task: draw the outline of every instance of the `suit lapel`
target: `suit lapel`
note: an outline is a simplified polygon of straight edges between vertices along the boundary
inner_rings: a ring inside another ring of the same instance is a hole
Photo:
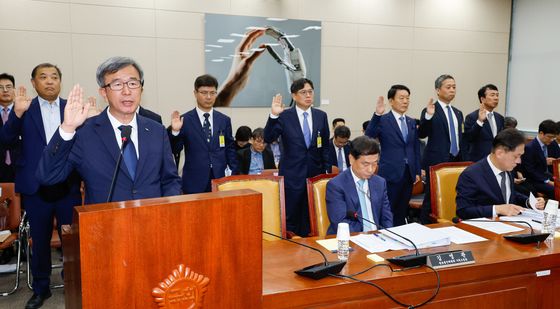
[[[32,121],[35,125],[40,135],[44,145],[47,145],[45,131],[43,122],[40,108],[40,104],[38,98],[36,97],[32,103],[28,111],[30,117]]]
[[[380,224],[379,220],[380,216],[379,211],[380,211],[380,207],[375,207],[375,205],[374,201],[376,201],[380,200],[379,195],[378,197],[378,192],[374,189],[373,182],[368,179],[368,184],[370,199],[370,206],[372,210],[373,218],[376,224]]]
[[[198,134],[201,139],[202,139],[204,147],[208,148],[207,138],[206,137],[201,123],[199,117],[198,119],[198,114],[195,107],[190,113],[187,113],[187,124],[186,128],[187,134],[191,134],[187,132],[189,132],[189,127],[196,132],[199,132],[194,134]],[[189,124],[188,122],[190,122],[190,126]]]
[[[147,159],[148,151],[149,147],[147,142],[150,140],[150,136],[151,132],[147,125],[147,121],[141,116],[136,118],[137,119],[138,141],[138,145],[135,145],[139,152],[139,158],[136,170],[136,179],[138,179]]]
[[[346,189],[348,193],[349,191],[350,200],[352,204],[355,208],[354,211],[361,213],[361,209],[357,190],[355,182],[349,169],[348,169],[344,172],[345,177]]]
[[[449,123],[447,119],[446,113],[441,106],[441,105],[438,101],[435,105],[436,109],[435,110],[435,114],[440,115],[438,116],[442,119],[442,123],[447,136],[449,137]]]
[[[392,113],[393,112],[390,112],[387,114],[390,119],[389,118],[389,122],[391,126],[395,131],[397,136],[399,136],[400,140],[404,142],[405,142],[403,136],[402,137],[402,132],[397,121]]]
[[[303,128],[300,123],[299,120],[298,114],[295,106],[290,109],[286,112],[289,112],[288,116],[292,118],[292,120],[291,121],[296,125],[298,133],[297,134],[302,144],[305,146],[305,139],[303,133]]]
[[[95,125],[94,129],[98,137],[102,142],[113,161],[115,165],[119,155],[120,149],[115,137],[115,133],[112,126],[107,114],[109,110],[105,109],[95,120]],[[120,170],[131,178],[124,164],[120,163]]]
[[[313,121],[312,125],[311,140],[311,144],[313,144],[313,141],[316,141],[318,137],[320,129],[319,113],[312,107],[310,109]]]
[[[500,186],[498,183],[495,175],[486,159],[484,159],[482,166],[484,173],[484,178],[486,182],[490,188],[490,190],[493,194],[497,194],[494,197],[495,199],[504,202],[502,203],[506,203],[502,195]],[[509,182],[513,183],[513,180]],[[512,179],[510,176],[510,180]],[[514,191],[509,191],[512,192]]]

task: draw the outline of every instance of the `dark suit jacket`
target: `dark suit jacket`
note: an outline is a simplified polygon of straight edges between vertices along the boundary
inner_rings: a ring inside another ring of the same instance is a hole
[[[187,194],[204,192],[209,181],[211,167],[214,178],[220,178],[225,176],[225,170],[228,164],[233,174],[239,174],[238,165],[232,132],[231,121],[229,117],[213,109],[213,134],[210,143],[207,142],[196,108],[182,115],[183,119],[183,125],[178,136],[172,138],[172,147],[174,153],[179,153],[184,147],[185,155],[185,162],[183,168],[183,173],[182,182],[183,192]],[[222,133],[225,140],[225,146],[220,148],[219,137]]]
[[[379,175],[384,178],[389,182],[397,182],[402,178],[405,172],[409,173],[411,178],[414,181],[416,175],[420,175],[421,168],[420,163],[420,142],[418,138],[418,132],[416,128],[416,121],[412,118],[406,116],[406,123],[408,130],[407,140],[404,141],[400,128],[392,112],[379,116],[374,114],[365,132],[365,135],[379,139],[382,148],[379,166]],[[404,170],[406,166],[405,162],[408,162],[408,169]]]
[[[537,142],[538,137],[535,137],[530,143],[526,144],[524,154],[522,155],[521,164],[523,174],[529,182],[543,183],[547,180],[551,180],[552,176],[548,170],[546,159],[540,145],[538,141]]]
[[[558,141],[554,140],[547,146],[548,150],[548,157],[559,159],[560,157],[560,145],[556,142]]]
[[[435,165],[444,162],[448,162],[450,155],[450,147],[451,143],[449,133],[449,127],[445,113],[446,113],[437,101],[435,104],[435,112],[430,120],[426,120],[426,107],[422,110],[419,131],[419,138],[424,138],[428,137],[428,141],[424,153],[422,165],[427,172],[429,172],[429,166]],[[458,125],[457,124],[460,152],[462,149],[462,138],[463,116],[462,112],[456,108],[452,106],[452,109],[457,119]],[[457,155],[461,157],[461,152]]]
[[[18,159],[20,153],[21,141],[18,137],[15,142],[12,144],[0,142],[0,182],[15,182],[15,166]],[[5,165],[6,156],[6,151],[10,151],[10,155],[11,165]],[[3,123],[0,119],[0,131],[2,131]],[[13,107],[11,112],[9,113],[13,113]]]
[[[492,170],[485,157],[464,170],[459,177],[456,187],[456,199],[457,215],[463,219],[469,219],[483,217],[492,217],[492,205],[506,204],[501,192],[500,186]],[[510,181],[510,196],[509,203],[525,207],[527,196],[515,191],[512,173],[508,173]]]
[[[338,166],[338,156],[337,149],[333,142],[333,141],[332,137],[329,141],[329,152],[328,150],[329,158],[329,164],[332,166]],[[350,151],[350,142],[343,147],[343,150],[347,167],[350,167],[349,155]]]
[[[484,122],[482,128],[477,122],[479,110],[476,110],[465,117],[463,138],[468,147],[468,152],[466,155],[465,160],[476,162],[487,156],[491,152],[493,139],[490,123],[486,119]],[[500,114],[496,112],[493,112],[497,130],[498,133],[503,129],[504,123],[504,117]]]
[[[37,178],[44,184],[52,184],[66,178],[73,169],[77,170],[85,182],[85,204],[102,203],[106,202],[111,182],[119,154],[119,148],[114,131],[105,109],[100,115],[88,119],[85,124],[78,129],[73,139],[69,141],[64,141],[57,130],[43,154],[41,162],[37,171]],[[125,165],[121,162],[118,172],[112,201],[119,201],[177,195],[181,194],[180,181],[172,155],[166,130],[163,126],[147,118],[137,115],[138,135],[138,143],[137,147],[139,154],[135,180],[132,179]]]
[[[336,234],[338,223],[345,222],[349,224],[350,232],[360,232],[364,229],[362,220],[358,220],[346,218],[348,211],[356,212],[362,217],[361,207],[355,182],[351,173],[351,169],[347,169],[328,182],[326,194],[327,210],[328,216],[331,223],[326,234]],[[390,204],[387,196],[386,183],[384,179],[379,176],[375,175],[368,180],[370,199],[373,210],[374,221],[379,224],[378,229],[393,227],[393,217]]]
[[[239,150],[237,153],[238,157],[239,167],[240,174],[248,174],[249,172],[251,161],[251,147],[250,147]],[[271,150],[265,147],[264,151],[262,153],[264,169],[277,169],[274,161],[274,156]]]
[[[264,130],[265,143],[270,143],[281,136],[283,148],[279,169],[279,175],[284,176],[285,186],[289,189],[301,189],[306,187],[306,178],[311,177],[327,172],[331,172],[331,166],[329,162],[328,153],[329,126],[327,116],[325,112],[311,107],[311,110],[313,123],[311,143],[309,149],[306,146],[302,130],[295,107],[292,107],[281,113],[278,118],[274,119],[269,117]],[[321,136],[321,148],[317,144],[318,136]]]
[[[153,120],[161,124],[162,124],[162,119],[160,115],[156,113],[144,108],[141,106],[140,105],[138,114],[140,114],[140,115]]]
[[[3,126],[0,135],[0,143],[14,144],[21,138],[21,153],[16,162],[16,167],[15,188],[17,192],[29,195],[39,192],[44,199],[51,201],[57,200],[68,194],[74,194],[76,198],[76,202],[73,206],[81,204],[79,187],[80,181],[76,174],[67,175],[71,177],[59,179],[58,184],[52,183],[51,186],[40,186],[39,182],[35,176],[43,151],[47,144],[41,112],[40,106],[37,96],[32,101],[28,110],[19,119],[12,110],[10,114],[8,122]],[[66,100],[60,98],[60,113],[61,121],[64,121],[64,109],[66,104]]]

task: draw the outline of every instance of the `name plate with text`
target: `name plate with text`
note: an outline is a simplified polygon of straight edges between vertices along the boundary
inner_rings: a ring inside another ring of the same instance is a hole
[[[429,255],[427,258],[427,264],[435,269],[445,268],[450,267],[471,264],[475,263],[475,261],[471,251],[455,251],[453,252],[448,252],[439,254]]]

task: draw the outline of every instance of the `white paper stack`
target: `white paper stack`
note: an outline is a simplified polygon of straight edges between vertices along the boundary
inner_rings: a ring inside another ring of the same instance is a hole
[[[476,221],[472,221],[466,220],[462,222],[462,223],[477,227],[497,234],[504,234],[512,232],[522,231],[524,229],[516,227],[512,225],[499,222],[492,221],[487,218],[477,218],[471,220],[478,220]],[[479,221],[486,221],[484,222],[477,222]]]
[[[407,238],[415,244],[418,249],[450,245],[450,240],[449,236],[426,227],[417,223],[413,223],[387,229],[388,230],[379,230],[382,234],[390,238],[397,240],[403,244],[409,249],[414,249],[410,242],[388,231],[389,230],[406,238]]]

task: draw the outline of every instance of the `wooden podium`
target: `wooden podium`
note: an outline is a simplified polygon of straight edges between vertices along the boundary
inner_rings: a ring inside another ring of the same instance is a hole
[[[72,227],[66,226],[63,231],[65,286],[65,299],[67,308],[192,308],[202,306],[206,308],[260,308],[262,300],[262,194],[249,190],[230,191],[90,205],[75,208]]]

